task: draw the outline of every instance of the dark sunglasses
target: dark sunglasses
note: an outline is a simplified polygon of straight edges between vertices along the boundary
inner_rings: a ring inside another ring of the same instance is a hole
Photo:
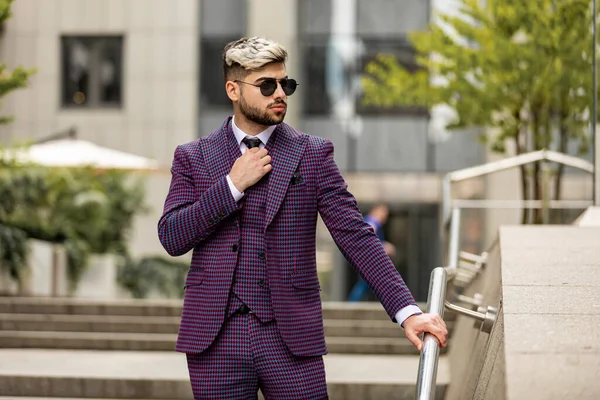
[[[285,78],[278,80],[270,78],[264,80],[259,84],[255,84],[238,80],[233,81],[239,83],[247,84],[252,86],[259,87],[262,95],[266,97],[270,96],[276,91],[278,81],[281,86],[286,96],[291,96],[295,91],[298,85],[297,80]]]

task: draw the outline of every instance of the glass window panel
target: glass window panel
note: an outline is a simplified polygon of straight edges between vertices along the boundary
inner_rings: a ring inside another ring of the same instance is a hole
[[[115,36],[109,37],[70,36],[62,38],[61,46],[62,56],[62,81],[61,98],[64,107],[93,107],[120,106],[122,101],[122,49],[122,37]]]
[[[330,114],[331,108],[331,103],[327,91],[326,67],[327,57],[327,39],[324,37],[322,41],[317,40],[306,43],[303,53],[302,62],[302,66],[303,76],[301,82],[303,93],[303,106],[305,114],[314,115],[326,115]]]
[[[200,91],[200,106],[218,107],[231,106],[231,102],[225,92],[222,62],[222,51],[226,44],[234,40],[239,39],[239,37],[226,37],[214,38],[215,37],[202,39],[201,44],[201,55],[200,60],[201,64]]]

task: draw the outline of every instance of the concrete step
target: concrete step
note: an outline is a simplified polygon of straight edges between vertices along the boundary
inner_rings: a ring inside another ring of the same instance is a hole
[[[0,397],[0,399],[21,400],[91,400],[87,397],[83,397],[88,390],[94,390],[95,387],[102,386],[101,393],[111,392],[121,396],[119,400],[130,400],[143,398],[149,400],[193,400],[189,381],[158,381],[142,380],[104,379],[100,380],[92,378],[60,378],[0,376],[1,393],[16,393],[9,397]],[[337,382],[327,381],[329,400],[363,400],[367,399],[378,400],[413,400],[415,396],[415,385],[411,383],[384,383],[375,381],[369,382]],[[436,389],[435,400],[443,400],[448,384],[438,384]],[[44,387],[44,392],[48,394],[43,397],[21,397],[20,393],[34,393],[39,391],[38,387]],[[74,397],[56,397],[83,392],[85,394]],[[157,396],[163,394],[170,397],[151,397],[153,393]],[[96,400],[115,400],[107,397]],[[264,400],[263,396],[259,394],[259,400]]]
[[[23,396],[42,398],[56,397],[65,398],[130,399],[175,400],[192,398],[184,355],[173,352],[109,352],[50,350],[0,350],[0,396],[12,398]],[[380,356],[328,355],[324,357],[330,400],[362,400],[369,399],[406,400],[414,398],[414,388],[419,360],[417,356]],[[438,369],[436,399],[442,399],[449,381],[448,360],[442,356]]]
[[[412,343],[404,336],[398,336],[395,338],[364,337],[326,337],[326,343],[330,353],[339,354],[367,354],[390,355],[418,355],[419,353]],[[441,354],[446,354],[447,347],[440,351]]]
[[[129,300],[125,299],[113,300],[104,300],[61,298],[23,297],[0,297],[0,313],[39,314],[96,315],[135,316],[174,317],[181,317],[182,300]]]
[[[9,396],[0,396],[0,400],[127,400],[125,399],[110,399],[106,398],[102,399],[98,398],[76,398],[68,397],[70,398],[64,397],[31,397],[13,396],[7,397]],[[149,399],[135,399],[138,400],[151,400]],[[166,399],[160,399],[163,400],[168,400]]]
[[[175,348],[176,334],[107,333],[89,332],[6,331],[0,331],[0,348],[20,349],[52,349],[95,350],[146,351],[170,351]],[[417,350],[398,330],[398,336],[394,338],[350,337],[342,337],[326,336],[326,342],[330,353],[337,354],[417,354]]]
[[[404,337],[403,333],[397,324],[393,323],[389,320],[360,320],[324,319],[324,325],[325,335],[328,337],[342,337],[344,336],[378,338],[393,338]],[[446,324],[451,336],[455,322],[451,321]]]
[[[61,298],[50,298],[0,297],[0,314],[14,313],[19,314],[52,314],[85,315],[141,316],[168,317],[180,317],[182,300],[100,300]],[[389,320],[389,317],[380,304],[375,302],[360,302],[356,303],[340,302],[323,302],[323,319]],[[446,321],[452,321],[456,316],[452,313],[448,313],[445,317]],[[426,304],[420,304],[421,309],[425,310]]]
[[[180,318],[176,317],[154,317],[99,315],[25,314],[0,314],[0,331],[38,331],[91,332],[136,333],[155,333],[174,334],[178,333]],[[395,338],[401,334],[397,325],[388,320],[354,320],[324,319],[325,335],[330,336],[388,337]],[[451,331],[453,322],[448,322],[448,326]]]
[[[77,332],[102,332],[125,333],[161,333],[174,334],[178,333],[180,317],[130,316],[96,315],[39,314],[0,314],[0,331],[54,331]]]

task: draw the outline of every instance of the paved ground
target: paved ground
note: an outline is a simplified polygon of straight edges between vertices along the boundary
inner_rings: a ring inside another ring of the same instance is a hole
[[[600,399],[600,227],[529,226],[525,227],[502,227],[500,233],[502,268],[506,391],[508,399]]]
[[[112,379],[188,380],[188,374],[184,355],[174,352],[89,351],[4,349],[0,351],[0,376],[91,377]],[[372,356],[332,354],[325,356],[325,360],[328,382],[335,383],[349,382],[354,383],[408,383],[416,381],[419,360],[417,356]],[[438,370],[438,384],[449,383],[449,373],[446,359],[442,356]]]

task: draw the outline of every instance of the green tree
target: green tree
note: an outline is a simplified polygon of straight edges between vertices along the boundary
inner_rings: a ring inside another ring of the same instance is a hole
[[[37,71],[34,69],[26,69],[20,66],[9,72],[7,65],[3,63],[0,63],[0,98],[2,98],[11,92],[17,89],[26,87],[30,77]],[[6,21],[12,16],[11,6],[14,0],[0,0],[0,26],[3,33]],[[12,121],[14,117],[8,116],[0,117],[0,124],[5,124]]]
[[[442,104],[450,105],[456,112],[458,117],[448,125],[448,129],[477,127],[482,129],[482,139],[493,151],[504,154],[507,150],[506,142],[511,142],[517,154],[544,149],[551,149],[566,153],[569,141],[575,141],[581,154],[588,152],[590,141],[589,130],[592,98],[592,12],[589,0],[541,0],[533,1],[487,0],[485,7],[480,0],[461,0],[459,12],[455,15],[440,14],[436,23],[430,24],[428,31],[411,33],[410,40],[416,51],[417,62],[420,67],[414,74],[407,71],[392,57],[384,54],[366,67],[366,74],[362,81],[366,103],[381,106],[416,105],[431,107]],[[523,198],[541,199],[541,165],[535,165],[531,171],[529,165],[521,168]],[[552,196],[559,199],[563,167],[554,167],[554,188]],[[536,213],[535,222],[541,222],[541,213]],[[527,211],[523,216],[524,221],[528,220]]]

